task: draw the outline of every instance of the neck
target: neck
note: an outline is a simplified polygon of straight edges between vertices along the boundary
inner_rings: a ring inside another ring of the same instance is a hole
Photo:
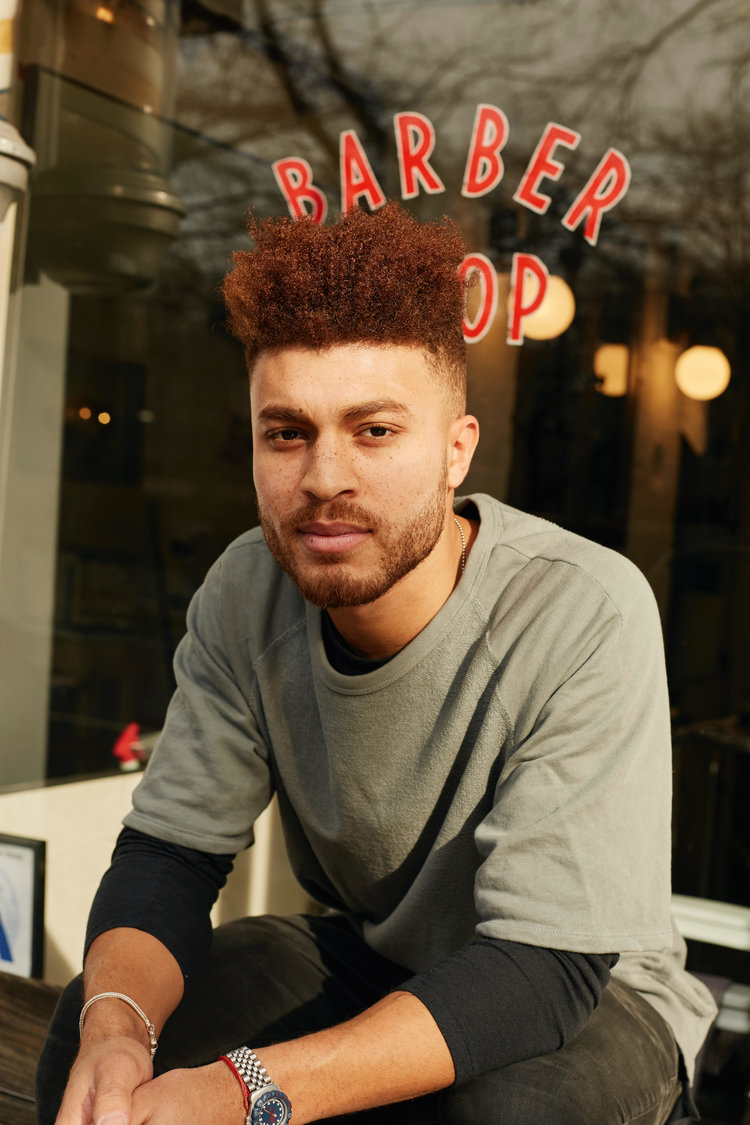
[[[447,516],[439,539],[434,549],[421,563],[376,601],[365,605],[327,610],[336,628],[353,651],[368,658],[377,659],[391,656],[402,649],[422,631],[449,598],[461,575],[462,541],[451,510]],[[466,544],[467,555],[478,528],[473,522],[461,518]]]

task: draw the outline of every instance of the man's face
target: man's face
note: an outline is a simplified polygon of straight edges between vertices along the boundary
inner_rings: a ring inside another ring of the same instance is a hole
[[[452,490],[458,482],[450,458],[450,434],[455,412],[424,352],[413,347],[347,345],[319,351],[291,347],[261,354],[253,370],[251,380],[255,483],[261,522],[270,551],[312,604],[334,608],[365,604],[380,597],[431,553],[450,517]]]

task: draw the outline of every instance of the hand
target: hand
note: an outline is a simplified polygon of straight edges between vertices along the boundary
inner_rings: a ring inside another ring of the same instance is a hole
[[[197,1068],[172,1070],[141,1086],[134,1093],[132,1111],[129,1125],[185,1125],[186,1121],[193,1125],[244,1125],[245,1113],[241,1088],[231,1070],[221,1061]]]
[[[153,1070],[149,1050],[131,1037],[123,1035],[98,1042],[81,1050],[72,1069],[56,1125],[130,1125],[133,1092],[152,1079]]]

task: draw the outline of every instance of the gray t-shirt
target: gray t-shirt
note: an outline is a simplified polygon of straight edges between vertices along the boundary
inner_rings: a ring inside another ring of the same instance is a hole
[[[259,528],[239,537],[215,563],[189,607],[188,631],[174,658],[178,686],[156,751],[125,823],[153,836],[211,853],[233,853],[251,844],[253,821],[277,792],[291,864],[301,883],[318,901],[350,911],[373,950],[417,973],[480,935],[566,950],[622,955],[613,973],[639,990],[671,1024],[689,1067],[714,1011],[705,988],[684,971],[684,947],[670,920],[671,744],[660,622],[650,587],[625,557],[481,495],[473,497],[481,526],[460,582],[441,610],[406,648],[377,670],[354,678],[335,672],[324,655],[320,611],[308,605],[272,559]]]

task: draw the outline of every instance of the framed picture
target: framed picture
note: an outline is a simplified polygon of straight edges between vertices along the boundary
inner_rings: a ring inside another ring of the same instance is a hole
[[[26,977],[41,977],[43,970],[45,861],[46,845],[44,841],[15,836],[0,834],[0,971]]]

